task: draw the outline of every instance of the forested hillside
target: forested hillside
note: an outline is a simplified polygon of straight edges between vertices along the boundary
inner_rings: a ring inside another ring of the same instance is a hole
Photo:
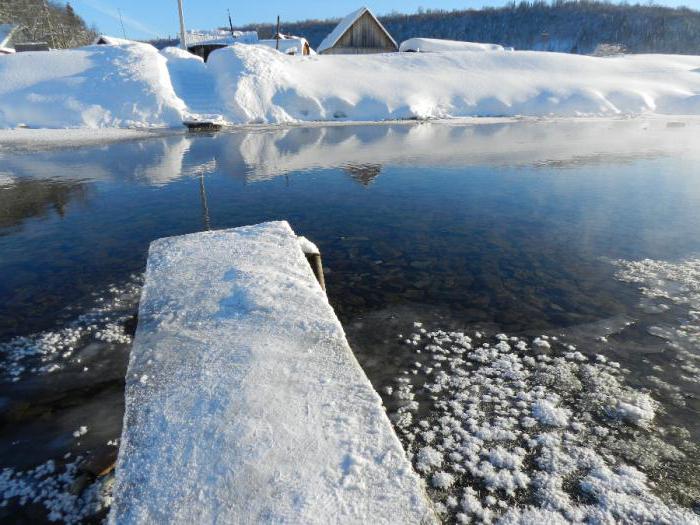
[[[393,14],[379,18],[398,42],[417,36],[495,43],[519,49],[533,49],[588,54],[593,53],[599,44],[619,44],[630,53],[665,53],[700,54],[700,11],[683,8],[678,9],[649,5],[612,4],[607,2],[559,0],[552,2],[522,2],[504,7],[449,11],[427,10],[414,14]],[[283,32],[305,36],[315,48],[335,25],[338,20],[309,20],[295,23],[283,23]],[[243,27],[239,29],[257,29],[261,37],[270,38],[274,26],[260,24]]]
[[[17,24],[19,28],[14,34],[11,42],[47,42],[51,48],[69,48],[88,44],[96,37],[96,31],[88,27],[83,19],[75,13],[70,3],[62,3],[45,0],[0,0],[0,24],[7,23]]]

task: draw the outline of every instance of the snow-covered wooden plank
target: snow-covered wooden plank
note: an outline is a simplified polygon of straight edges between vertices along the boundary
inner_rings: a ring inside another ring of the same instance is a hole
[[[127,376],[126,410],[110,519],[111,523],[335,523],[417,523],[435,520],[422,485],[406,457],[377,395],[352,353],[338,319],[310,269],[295,234],[286,222],[270,222],[261,225],[161,239],[151,244],[138,325]]]

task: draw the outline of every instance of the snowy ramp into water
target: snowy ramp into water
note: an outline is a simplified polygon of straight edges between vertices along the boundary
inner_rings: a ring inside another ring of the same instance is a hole
[[[160,239],[151,244],[139,315],[139,322],[127,375],[126,409],[110,523],[409,523],[434,522],[434,515],[418,476],[414,473],[382,407],[382,403],[352,353],[338,319],[317,282],[288,222],[268,222],[260,225]]]

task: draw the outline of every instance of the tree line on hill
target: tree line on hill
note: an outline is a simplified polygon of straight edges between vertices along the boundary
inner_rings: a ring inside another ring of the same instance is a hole
[[[618,4],[595,0],[556,0],[549,2],[539,0],[511,3],[503,7],[446,11],[438,9],[426,9],[414,14],[392,13],[378,18],[398,43],[413,37],[437,38],[492,43],[524,50],[540,50],[587,54],[593,54],[599,46],[610,46],[634,53],[659,53],[700,54],[700,11],[683,8],[672,8],[647,4]],[[282,29],[286,33],[303,36],[316,48],[339,20],[307,20],[302,22],[284,23]],[[274,24],[251,24],[237,29],[244,30],[257,30],[262,38],[270,38],[274,33]]]
[[[97,35],[95,28],[90,28],[80,16],[76,14],[71,5],[48,0],[0,0],[0,24],[10,23],[18,26],[13,35],[11,42],[46,42],[50,47],[58,49],[82,46],[91,43]]]

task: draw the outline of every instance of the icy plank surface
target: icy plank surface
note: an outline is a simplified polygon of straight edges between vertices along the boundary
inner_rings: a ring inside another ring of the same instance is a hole
[[[340,324],[310,269],[294,233],[286,222],[269,222],[261,225],[161,239],[151,245],[136,335],[127,376],[125,420],[110,522],[115,523],[250,523],[254,522],[343,523],[416,523],[433,521],[432,511],[423,489],[386,417],[380,400],[353,355]]]

